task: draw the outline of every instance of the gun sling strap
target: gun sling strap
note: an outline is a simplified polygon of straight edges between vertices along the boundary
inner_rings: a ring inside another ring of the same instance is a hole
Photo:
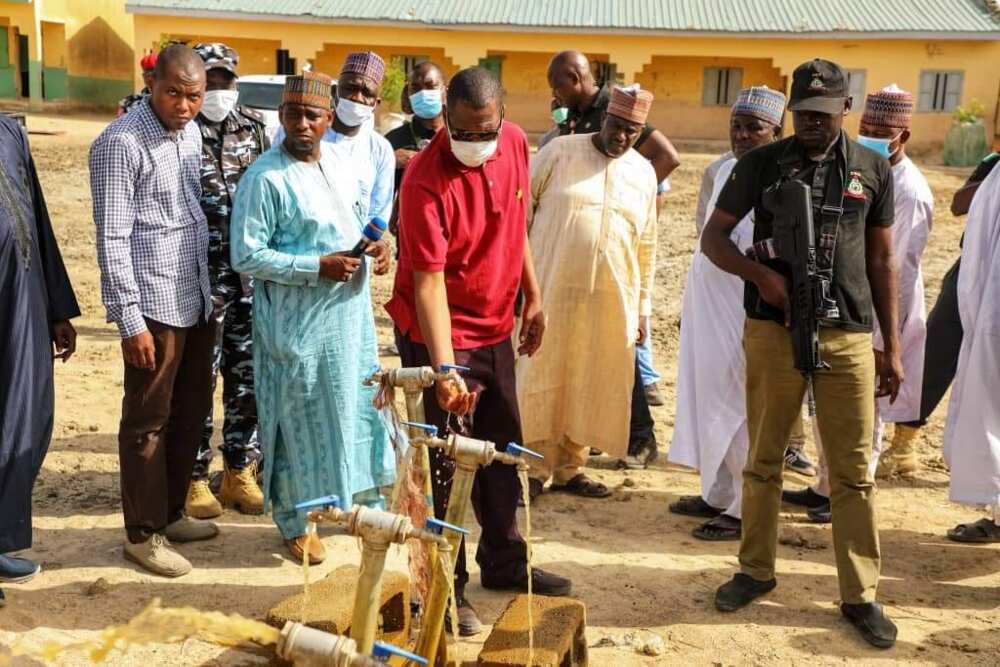
[[[843,205],[846,182],[846,164],[841,152],[835,148],[833,158],[816,163],[810,185],[814,214],[818,212],[819,233],[816,245],[816,252],[818,275],[832,282],[834,255],[838,234],[840,220],[844,212]],[[752,255],[759,261],[776,258],[777,255],[772,238],[753,243]],[[783,170],[780,182],[794,179],[809,168],[805,167],[797,170]]]

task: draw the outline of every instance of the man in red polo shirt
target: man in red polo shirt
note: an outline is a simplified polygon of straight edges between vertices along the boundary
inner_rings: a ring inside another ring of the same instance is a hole
[[[514,324],[514,301],[520,288],[525,297],[518,353],[532,355],[539,347],[544,329],[541,298],[527,245],[526,202],[529,193],[528,142],[520,127],[503,121],[502,88],[494,76],[482,68],[468,68],[455,75],[447,90],[446,126],[409,165],[401,187],[401,225],[404,229],[393,296],[386,307],[395,323],[403,366],[458,364],[472,369],[465,375],[467,386],[456,392],[451,384],[442,384],[425,396],[427,420],[444,429],[450,413],[466,415],[471,437],[493,441],[502,449],[510,442],[523,442],[515,386],[515,354],[511,340]],[[493,464],[477,472],[472,502],[482,529],[477,555],[483,588],[527,591],[526,544],[518,531],[515,514],[521,487],[512,466]],[[481,629],[477,616],[463,594],[468,578],[463,547],[457,558],[455,587],[460,634],[467,636]],[[439,518],[445,515],[453,462],[432,449],[435,513]],[[533,567],[532,590],[541,595],[568,595],[572,587],[569,580]]]

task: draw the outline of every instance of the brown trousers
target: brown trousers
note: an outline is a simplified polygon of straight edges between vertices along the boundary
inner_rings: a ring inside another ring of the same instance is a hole
[[[176,328],[147,319],[147,326],[154,339],[156,354],[156,368],[152,371],[141,370],[125,363],[124,394],[119,434],[120,478],[125,528],[130,542],[139,544],[183,516],[187,491],[205,419],[210,412],[212,397],[212,358],[214,331],[212,324],[203,322],[189,328]]]

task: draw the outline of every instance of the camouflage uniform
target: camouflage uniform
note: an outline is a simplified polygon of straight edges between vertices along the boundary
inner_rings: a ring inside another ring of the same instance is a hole
[[[149,89],[144,87],[143,90],[138,93],[131,94],[119,101],[117,115],[120,116],[129,111],[139,102],[143,100],[151,94]]]
[[[221,449],[228,469],[239,470],[261,457],[257,436],[257,413],[253,384],[252,335],[252,283],[231,268],[229,256],[229,228],[232,200],[239,179],[246,170],[269,146],[263,117],[254,110],[238,106],[220,124],[210,123],[200,114],[197,119],[202,133],[203,145],[201,177],[202,189],[201,204],[209,224],[209,263],[217,336],[214,361],[213,386],[220,369],[223,376],[223,399],[225,418]],[[205,480],[212,455],[210,440],[213,430],[213,418],[208,415],[192,478]]]

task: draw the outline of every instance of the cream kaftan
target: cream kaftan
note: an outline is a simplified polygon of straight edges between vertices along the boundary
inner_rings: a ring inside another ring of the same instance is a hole
[[[608,158],[594,147],[591,135],[571,135],[553,139],[533,160],[531,172],[531,204],[529,208],[529,239],[548,322],[542,346],[533,358],[521,357],[517,367],[518,392],[525,443],[551,453],[564,439],[601,449],[611,456],[624,456],[627,451],[636,341],[640,316],[651,314],[656,238],[656,179],[653,167],[634,149],[617,159]]]

